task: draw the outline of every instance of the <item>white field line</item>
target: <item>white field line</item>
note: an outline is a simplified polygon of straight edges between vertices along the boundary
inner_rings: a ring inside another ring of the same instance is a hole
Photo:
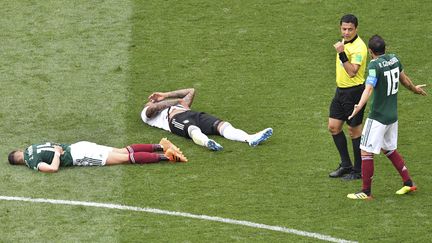
[[[106,203],[101,203],[80,201],[62,200],[38,198],[18,197],[0,196],[0,200],[7,201],[17,201],[37,203],[47,203],[61,205],[65,205],[82,206],[103,208],[123,210],[142,212],[152,213],[156,214],[176,216],[212,221],[245,226],[254,228],[263,229],[287,233],[312,238],[319,239],[325,241],[343,243],[352,243],[357,242],[348,240],[336,238],[326,235],[293,229],[280,226],[274,226],[240,220],[203,215],[199,215],[182,212],[170,211],[153,208],[145,208],[130,206]]]

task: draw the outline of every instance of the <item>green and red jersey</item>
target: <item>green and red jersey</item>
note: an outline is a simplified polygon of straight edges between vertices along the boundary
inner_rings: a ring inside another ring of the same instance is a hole
[[[386,125],[392,124],[398,120],[397,113],[397,95],[399,87],[399,82],[400,74],[403,70],[403,66],[395,54],[383,54],[369,63],[368,68],[368,76],[366,80],[366,84],[372,85],[374,89],[370,112],[368,117]]]

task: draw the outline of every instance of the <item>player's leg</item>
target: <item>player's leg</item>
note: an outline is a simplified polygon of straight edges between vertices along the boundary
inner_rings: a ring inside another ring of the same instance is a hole
[[[159,144],[133,144],[126,146],[127,153],[142,152],[159,152],[164,151],[163,147]],[[123,149],[122,149],[123,151],[125,150]]]
[[[208,136],[203,133],[200,128],[194,125],[190,125],[188,128],[188,132],[189,136],[194,142],[195,143],[201,146],[203,146],[209,148],[210,150],[217,151],[221,150],[224,148],[222,146],[213,140],[208,138]]]
[[[129,145],[124,148],[113,148],[113,151],[119,153],[123,153],[125,154],[137,152],[165,152],[170,148],[174,149],[175,150],[181,154],[181,150],[170,141],[166,138],[162,138],[159,143],[160,144],[135,144]]]
[[[107,165],[128,164],[126,163],[137,164],[141,164],[156,163],[161,161],[182,162],[186,162],[187,158],[182,154],[178,153],[171,148],[166,151],[166,152],[162,154],[158,153],[144,152],[135,152],[126,154],[124,153],[120,153],[113,151],[109,152],[105,164]]]
[[[373,153],[370,153],[362,150],[361,152],[362,164],[363,162],[362,169],[362,190],[356,193],[352,193],[347,195],[348,198],[353,199],[358,199],[365,200],[370,199],[372,198],[371,193],[372,180],[374,173],[374,157]]]
[[[417,188],[413,183],[411,178],[409,174],[408,168],[407,168],[404,160],[397,150],[397,141],[398,125],[397,121],[392,124],[387,126],[386,132],[384,136],[383,148],[383,152],[392,163],[395,168],[401,176],[403,183],[403,187],[395,193],[397,194],[405,194],[412,191],[415,191]]]
[[[230,140],[242,142],[247,142],[249,138],[250,140],[251,135],[240,129],[238,129],[232,126],[229,122],[221,121],[218,125],[217,129],[220,135]]]
[[[210,139],[206,135],[197,124],[199,124],[199,118],[202,113],[193,111],[184,111],[186,112],[179,113],[173,116],[169,123],[170,129],[172,133],[186,138],[190,138],[197,144],[201,146],[207,147],[212,150],[219,150],[223,147]]]
[[[368,118],[365,123],[365,127],[364,127],[361,135],[363,139],[360,145],[362,162],[362,167],[361,171],[362,175],[362,190],[357,193],[348,194],[347,197],[351,199],[371,199],[371,193],[372,181],[374,173],[374,154],[379,154],[381,150],[383,143],[386,126],[374,120]]]
[[[188,116],[183,118],[188,120],[186,124],[186,120],[184,120],[185,126],[187,129],[188,135],[197,145],[204,146],[211,150],[216,151],[222,150],[223,148],[221,145],[212,139],[209,138],[208,135],[219,135],[217,129],[217,125],[220,121],[219,119],[211,115],[201,112],[188,112]]]
[[[271,128],[267,128],[255,134],[251,135],[240,129],[233,127],[230,123],[225,121],[221,121],[218,125],[217,130],[220,135],[230,140],[249,143],[249,145],[254,147],[268,139],[273,133],[273,129]]]

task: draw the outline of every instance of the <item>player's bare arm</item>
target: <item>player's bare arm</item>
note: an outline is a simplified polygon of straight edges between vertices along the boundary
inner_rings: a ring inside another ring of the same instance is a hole
[[[146,111],[146,116],[150,118],[151,117],[153,117],[156,113],[165,109],[171,106],[173,106],[179,104],[179,99],[167,99],[159,102],[149,102],[144,106],[148,107]]]
[[[187,89],[188,91],[188,93],[183,97],[182,101],[182,105],[186,107],[187,108],[191,107],[192,105],[195,94],[195,89],[193,88]]]
[[[410,90],[416,94],[424,95],[428,95],[427,94],[422,88],[427,86],[425,84],[419,85],[414,85],[410,78],[402,71],[400,74],[400,81],[404,87],[405,87],[409,90]]]
[[[186,88],[188,89],[183,89],[167,92],[155,92],[151,94],[148,98],[148,101],[151,102],[156,103],[166,99],[172,99],[179,98],[184,100],[185,104],[189,107],[192,105],[193,99],[195,95],[195,89],[193,88]]]
[[[193,88],[188,88],[186,89],[182,89],[169,92],[166,93],[168,99],[169,98],[183,98],[190,97],[187,99],[193,99],[195,93],[195,89]]]
[[[365,87],[365,89],[362,94],[361,98],[358,104],[355,105],[352,113],[348,118],[348,119],[352,119],[364,106],[367,102],[373,92],[373,86],[368,84]]]
[[[167,93],[161,92],[155,92],[153,93],[148,97],[148,101],[153,102],[159,102],[165,99],[166,97],[167,99]]]
[[[64,152],[62,148],[62,147],[55,145],[54,147],[55,153],[52,161],[51,164],[49,164],[45,162],[41,162],[38,166],[38,170],[41,172],[50,173],[54,173],[58,171],[59,170],[60,162],[60,157]]]

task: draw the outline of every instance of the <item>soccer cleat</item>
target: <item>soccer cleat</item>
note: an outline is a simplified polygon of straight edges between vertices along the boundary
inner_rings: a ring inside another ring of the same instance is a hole
[[[357,200],[371,200],[372,198],[372,196],[368,195],[365,193],[361,191],[362,192],[352,193],[347,195],[347,198]]]
[[[186,162],[188,161],[186,157],[181,153],[178,152],[172,148],[170,148],[165,152],[165,156],[170,160],[168,161],[175,162]]]
[[[335,170],[330,173],[329,172],[329,177],[333,178],[342,177],[347,174],[350,174],[352,171],[352,167],[342,167],[340,164],[339,167]]]
[[[273,132],[273,129],[271,128],[267,128],[253,135],[252,136],[252,137],[248,142],[251,147],[254,147],[265,141],[272,136]]]
[[[177,152],[182,154],[181,150],[170,141],[166,138],[162,138],[159,143],[163,147],[163,151],[165,152],[170,148],[174,149],[176,152],[177,150]]]
[[[343,180],[348,181],[353,180],[362,179],[361,174],[360,172],[351,171],[350,173],[343,176],[342,177]]]
[[[413,186],[409,187],[411,186],[404,186],[400,189],[397,192],[396,190],[396,194],[401,195],[406,194],[410,192],[418,190],[417,189],[417,188],[414,184]]]
[[[223,147],[219,144],[213,140],[211,139],[209,139],[206,145],[206,147],[213,151],[218,151],[223,149]]]

